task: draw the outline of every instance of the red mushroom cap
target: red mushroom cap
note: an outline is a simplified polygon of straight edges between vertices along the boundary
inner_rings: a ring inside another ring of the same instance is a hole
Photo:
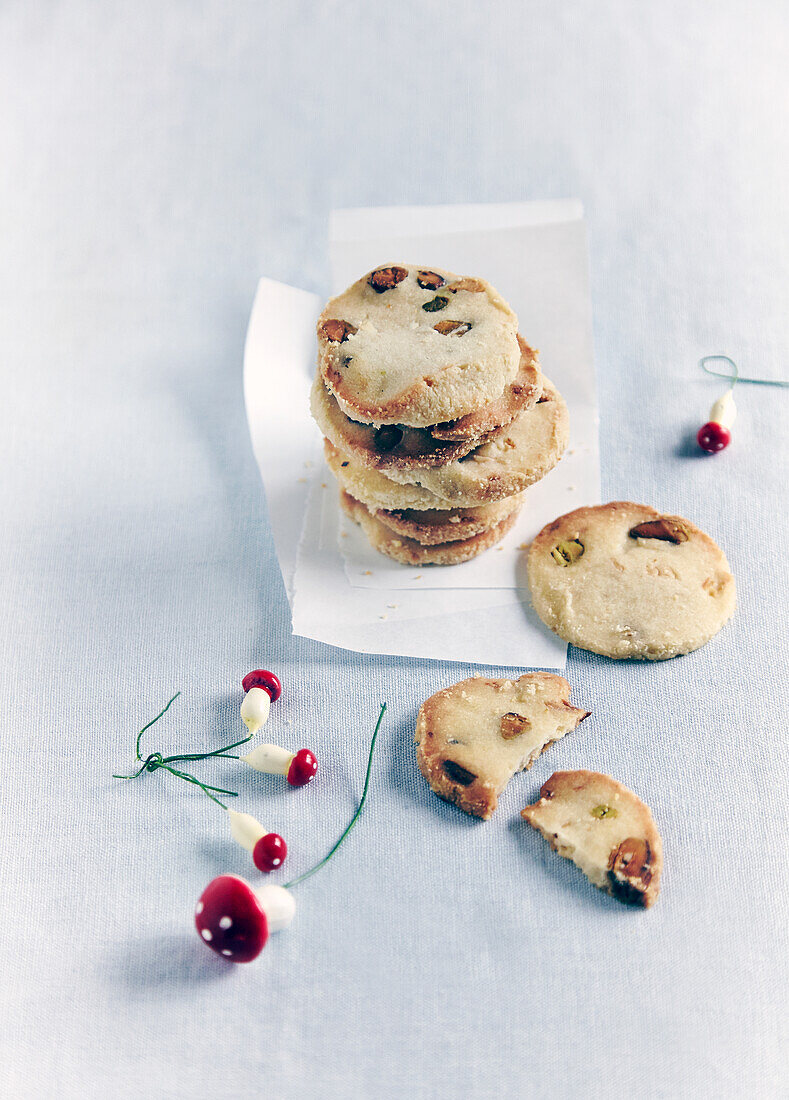
[[[282,690],[281,682],[275,674],[267,670],[258,669],[250,672],[242,679],[242,687],[244,692],[248,692],[251,688],[256,687],[264,689],[269,695],[272,702],[276,701],[280,697]]]
[[[724,449],[729,443],[731,439],[731,434],[728,428],[714,421],[710,421],[701,427],[697,434],[697,441],[702,450],[708,453],[716,453]]]
[[[286,778],[289,784],[296,787],[304,786],[313,779],[317,771],[317,759],[309,749],[299,749],[291,762]]]
[[[253,861],[257,869],[266,873],[271,872],[279,868],[285,860],[287,853],[287,844],[281,836],[272,832],[265,835],[258,840],[254,847],[252,854]]]
[[[222,875],[212,880],[196,904],[195,923],[199,934],[208,947],[229,961],[236,963],[250,962],[260,954],[268,938],[268,920],[252,888],[240,877],[233,875]]]

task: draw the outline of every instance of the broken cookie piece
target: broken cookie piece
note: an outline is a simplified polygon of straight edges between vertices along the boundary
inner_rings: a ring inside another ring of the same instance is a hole
[[[547,747],[578,726],[591,712],[570,705],[570,685],[562,677],[547,673],[527,673],[515,680],[474,677],[464,680],[433,695],[420,707],[415,738],[418,766],[433,792],[470,814],[487,820],[496,809],[498,798],[515,772],[528,769]]]
[[[594,885],[626,903],[647,908],[658,896],[662,862],[662,842],[649,808],[631,791],[609,776],[585,770],[555,772],[540,789],[540,800],[522,810],[522,817],[545,837],[557,853],[575,863]]]

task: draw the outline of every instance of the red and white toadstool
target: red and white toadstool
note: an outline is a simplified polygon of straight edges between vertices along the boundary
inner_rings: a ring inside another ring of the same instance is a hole
[[[716,453],[724,449],[731,441],[731,428],[736,417],[736,408],[733,397],[733,387],[715,402],[711,409],[708,422],[701,427],[697,434],[697,441],[702,450],[708,453]]]
[[[232,838],[252,854],[253,861],[258,870],[268,873],[281,867],[287,855],[287,846],[282,836],[265,828],[250,814],[235,811],[228,808]]]
[[[213,879],[199,899],[195,912],[195,924],[199,934],[208,947],[227,960],[236,963],[250,962],[258,956],[267,942],[270,933],[286,927],[291,923],[295,910],[295,902],[291,893],[282,886],[266,885],[254,889],[243,879],[236,875],[226,874]]]
[[[242,686],[245,694],[240,713],[242,720],[247,727],[251,736],[255,734],[268,720],[271,702],[276,700],[280,697],[282,689],[280,680],[275,674],[267,670],[258,669],[249,673],[242,679]]]
[[[284,775],[291,786],[298,787],[306,785],[314,778],[317,771],[317,761],[313,753],[307,749],[300,749],[294,754],[273,743],[265,743],[258,746],[245,756],[241,757],[243,761],[256,770],[266,773]]]

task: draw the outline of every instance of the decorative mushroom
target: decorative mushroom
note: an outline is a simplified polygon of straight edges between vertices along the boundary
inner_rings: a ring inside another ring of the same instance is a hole
[[[266,773],[284,775],[291,786],[298,787],[306,785],[314,778],[317,770],[317,761],[313,753],[307,749],[300,749],[294,754],[273,743],[265,743],[258,746],[240,759],[256,770]]]
[[[278,931],[291,923],[296,908],[292,894],[283,887],[268,884],[255,889],[237,875],[224,874],[214,879],[206,888],[198,901],[195,912],[195,924],[199,934],[208,947],[229,961],[237,963],[251,962],[259,955],[266,943],[270,932]]]
[[[287,856],[287,845],[281,836],[263,827],[252,815],[227,809],[230,821],[231,834],[234,840],[252,854],[253,861],[258,870],[268,873],[280,868]]]
[[[736,408],[733,397],[733,386],[723,396],[715,402],[711,409],[708,422],[701,427],[697,434],[697,441],[701,449],[709,453],[716,453],[724,449],[729,443],[731,439],[731,428],[736,416]]]
[[[242,720],[247,727],[251,736],[255,734],[268,720],[271,701],[275,701],[280,697],[282,689],[280,679],[270,671],[258,669],[249,673],[242,679],[242,686],[245,694],[240,713]]]

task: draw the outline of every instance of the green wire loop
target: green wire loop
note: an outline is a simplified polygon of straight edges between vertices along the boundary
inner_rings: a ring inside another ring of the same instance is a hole
[[[237,792],[204,783],[189,773],[172,767],[172,763],[186,761],[197,761],[221,756],[230,749],[238,747],[251,739],[252,733],[242,739],[212,751],[201,753],[177,754],[165,757],[159,752],[152,752],[144,760],[140,753],[141,740],[144,733],[163,717],[180,694],[180,690],[169,701],[159,714],[141,729],[136,740],[136,759],[141,765],[137,771],[130,775],[113,774],[114,778],[128,780],[137,778],[146,771],[152,773],[160,769],[164,769],[174,776],[200,788],[207,796],[224,809],[229,807],[212,793],[212,791],[235,797],[239,796]]]
[[[709,375],[730,381],[732,390],[738,382],[751,384],[784,387],[789,387],[789,381],[742,377],[736,363],[728,356],[721,354],[703,356],[699,361],[701,368]],[[710,369],[707,364],[714,361],[723,361],[731,366],[732,372],[721,372]]]

